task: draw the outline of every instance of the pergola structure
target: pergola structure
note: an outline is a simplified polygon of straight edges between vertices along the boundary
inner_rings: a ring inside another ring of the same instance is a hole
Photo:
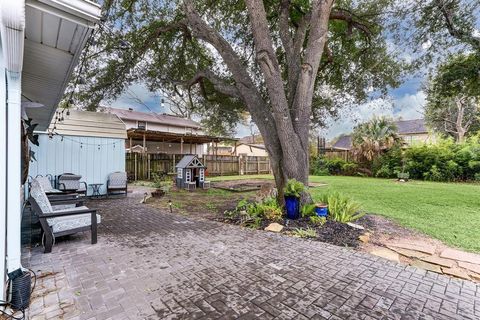
[[[151,141],[167,143],[180,143],[181,154],[184,154],[184,151],[189,150],[189,154],[193,154],[192,145],[199,144],[213,143],[217,147],[219,142],[226,141],[230,141],[234,142],[236,148],[239,139],[226,137],[220,137],[207,135],[185,134],[139,129],[127,129],[127,135],[129,142],[129,148],[132,149],[133,145],[133,140],[139,140],[143,141],[143,149],[146,150],[146,141]],[[219,148],[214,148],[215,152]],[[185,150],[184,148],[190,148]]]

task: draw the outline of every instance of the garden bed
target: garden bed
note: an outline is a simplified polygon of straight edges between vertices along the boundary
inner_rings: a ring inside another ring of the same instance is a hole
[[[211,187],[218,189],[233,192],[251,192],[258,191],[263,188],[273,188],[273,182],[266,180],[257,179],[259,180],[252,180],[224,181],[214,182]]]

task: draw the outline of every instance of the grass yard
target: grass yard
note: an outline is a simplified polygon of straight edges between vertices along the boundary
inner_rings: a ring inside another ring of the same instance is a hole
[[[442,183],[418,181],[411,181],[407,183],[398,183],[392,180],[371,178],[333,176],[312,177],[309,181],[325,183],[329,186],[324,187],[312,188],[311,192],[315,200],[322,192],[331,191],[338,191],[348,195],[358,201],[367,212],[381,215],[390,218],[404,226],[415,229],[440,240],[449,245],[480,253],[480,185],[471,184]],[[273,179],[270,175],[256,176],[214,177],[209,180],[216,181],[239,179],[256,179],[260,178]]]

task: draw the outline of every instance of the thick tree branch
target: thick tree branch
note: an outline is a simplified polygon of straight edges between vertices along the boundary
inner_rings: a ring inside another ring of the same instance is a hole
[[[280,38],[286,54],[287,65],[289,65],[293,62],[294,56],[293,57],[294,49],[294,45],[292,37],[290,33],[289,20],[290,9],[290,5],[291,1],[289,0],[282,0],[280,4],[279,28]]]
[[[251,27],[257,55],[257,60],[260,67],[271,102],[272,109],[279,140],[281,146],[284,161],[294,163],[298,161],[301,163],[308,163],[308,158],[304,152],[299,154],[298,145],[303,146],[302,140],[295,130],[289,110],[289,106],[280,69],[278,60],[273,49],[273,41],[269,29],[264,5],[262,1],[250,0],[246,0],[247,9],[250,19]],[[291,167],[286,167],[285,177],[295,176],[295,172],[289,170],[295,168]],[[305,177],[299,177],[303,181],[308,181],[308,172],[304,170]]]
[[[240,94],[238,90],[235,86],[230,84],[226,82],[221,78],[216,75],[210,70],[204,70],[202,71],[198,71],[192,78],[187,81],[181,83],[188,88],[189,88],[196,84],[201,82],[203,78],[204,79],[208,79],[213,85],[216,91],[231,97],[239,99],[241,98]]]
[[[449,8],[444,0],[435,0],[436,5],[442,14],[445,20],[445,24],[450,35],[460,40],[473,46],[475,49],[480,51],[480,37],[477,37],[462,30],[457,28],[454,21],[454,14],[451,8]]]
[[[214,29],[207,24],[198,13],[192,0],[185,0],[185,10],[187,18],[187,23],[192,33],[195,37],[212,45],[217,51],[227,66],[235,81],[235,85],[242,100],[245,104],[247,108],[265,140],[267,149],[270,155],[275,155],[282,154],[282,149],[277,135],[278,131],[275,125],[275,122],[266,102],[263,99],[248,73],[247,68],[228,42]]]
[[[313,5],[310,21],[310,28],[303,61],[296,86],[295,94],[292,111],[294,116],[295,131],[301,136],[308,136],[310,120],[309,118],[311,114],[314,86],[320,63],[321,58],[323,54],[328,35],[328,26],[333,0],[318,0]],[[308,141],[301,141],[305,150],[308,150]]]
[[[336,9],[331,12],[330,16],[330,20],[339,20],[347,22],[348,25],[351,31],[351,28],[355,28],[359,30],[365,34],[368,38],[370,38],[372,33],[371,32],[369,26],[365,23],[361,21],[353,14],[349,11],[345,9]]]

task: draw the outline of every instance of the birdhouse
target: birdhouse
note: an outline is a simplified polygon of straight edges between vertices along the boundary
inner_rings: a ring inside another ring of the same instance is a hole
[[[200,160],[196,155],[185,155],[181,160],[176,166],[177,177],[176,178],[176,184],[177,188],[189,189],[204,188],[205,178],[205,174],[206,168]]]

